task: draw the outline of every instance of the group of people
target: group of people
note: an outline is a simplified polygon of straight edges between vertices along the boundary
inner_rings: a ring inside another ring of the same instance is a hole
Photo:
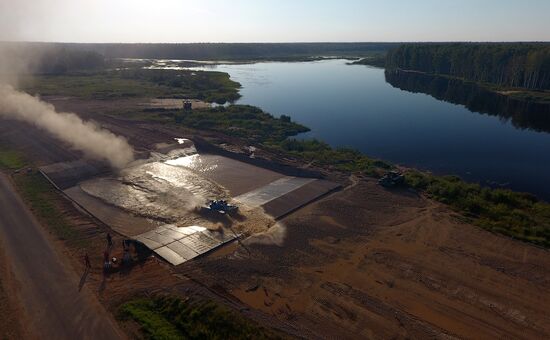
[[[111,234],[107,232],[106,238],[107,244],[107,248],[104,252],[104,262],[103,267],[105,272],[111,269],[113,263],[117,263],[117,259],[115,257],[111,258],[110,255],[113,245],[113,240]],[[123,248],[123,252],[122,264],[129,264],[132,260],[129,247],[127,240],[122,241]],[[92,267],[88,253],[86,251],[84,258],[86,270],[88,270]]]

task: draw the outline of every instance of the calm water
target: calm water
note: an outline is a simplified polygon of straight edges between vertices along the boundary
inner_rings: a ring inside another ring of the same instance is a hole
[[[334,146],[352,146],[370,156],[390,161],[394,163],[430,170],[439,174],[456,174],[468,180],[486,184],[497,185],[535,193],[550,200],[550,134],[516,127],[505,118],[472,112],[465,107],[438,100],[427,94],[407,92],[394,87],[387,82],[383,70],[362,66],[350,66],[341,60],[305,63],[264,63],[245,65],[221,65],[207,68],[226,72],[243,85],[238,103],[255,105],[275,115],[288,114],[296,121],[310,127],[313,131],[306,136],[322,139]]]

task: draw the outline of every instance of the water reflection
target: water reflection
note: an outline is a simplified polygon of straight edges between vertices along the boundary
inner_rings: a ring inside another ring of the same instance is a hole
[[[473,83],[469,83],[458,80],[424,74],[415,72],[395,71],[385,71],[386,82],[397,88],[414,93],[423,93],[428,94],[437,99],[464,106],[471,111],[499,117],[506,121],[510,121],[516,127],[522,129],[528,129],[541,132],[550,132],[550,104],[542,104],[516,99],[509,96],[489,91],[480,87]]]
[[[100,199],[107,203],[128,211],[136,215],[168,223],[182,222],[193,223],[194,214],[188,214],[209,199],[228,198],[228,193],[224,188],[202,176],[198,172],[210,171],[214,165],[205,165],[199,154],[187,155],[188,150],[182,149],[170,151],[172,155],[183,155],[172,159],[167,155],[155,154],[147,162],[138,162],[134,165],[121,171],[120,176],[116,178],[103,178],[87,181],[80,184],[82,190],[92,196]]]
[[[176,166],[185,167],[201,173],[210,172],[216,169],[219,166],[216,164],[210,164],[204,161],[203,157],[197,153],[193,155],[187,156],[169,160],[164,163],[166,164]]]

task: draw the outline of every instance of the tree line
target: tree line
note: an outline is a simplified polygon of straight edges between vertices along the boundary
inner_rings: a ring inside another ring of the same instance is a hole
[[[56,75],[65,74],[73,72],[95,70],[103,68],[105,64],[105,59],[101,54],[91,51],[81,51],[69,50],[62,48],[56,49],[49,49],[40,54],[32,68],[35,73]]]
[[[395,69],[419,71],[431,74],[452,76],[470,81],[494,84],[502,87],[523,88],[535,90],[550,90],[550,43],[418,43],[416,44],[404,44],[388,52],[386,63],[386,68],[390,70]]]
[[[101,69],[106,65],[104,56],[96,51],[72,49],[62,44],[36,43],[0,42],[0,58],[5,58],[11,66],[13,65],[14,70],[6,70],[20,73],[56,75],[69,74],[67,73]]]
[[[373,53],[384,53],[391,48],[396,47],[397,43],[25,43],[26,46],[39,49],[62,49],[74,51],[86,51],[93,52],[103,55],[106,59],[121,58],[162,59],[197,60],[292,60],[304,58],[327,56],[349,56],[357,57],[369,55]]]

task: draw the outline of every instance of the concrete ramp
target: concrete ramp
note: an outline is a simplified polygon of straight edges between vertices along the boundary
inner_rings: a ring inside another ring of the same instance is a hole
[[[229,232],[215,232],[199,226],[183,227],[179,227],[172,225],[165,225],[153,230],[135,237],[136,240],[141,242],[158,255],[174,266],[179,265],[215,249],[223,245],[236,239],[239,236]]]
[[[284,177],[257,189],[236,197],[234,198],[241,203],[253,208],[262,206],[263,205],[303,186],[316,180],[315,179],[291,177]]]
[[[260,207],[264,208],[265,212],[277,219],[281,218],[286,215],[323,196],[334,190],[338,189],[341,185],[329,181],[310,178],[288,177],[283,177],[264,186],[236,197],[234,199],[242,204],[252,208]]]
[[[338,184],[330,181],[322,180],[315,180],[307,183],[300,187],[266,203],[262,205],[266,213],[272,216],[276,219],[279,219],[330,193],[342,187]]]

